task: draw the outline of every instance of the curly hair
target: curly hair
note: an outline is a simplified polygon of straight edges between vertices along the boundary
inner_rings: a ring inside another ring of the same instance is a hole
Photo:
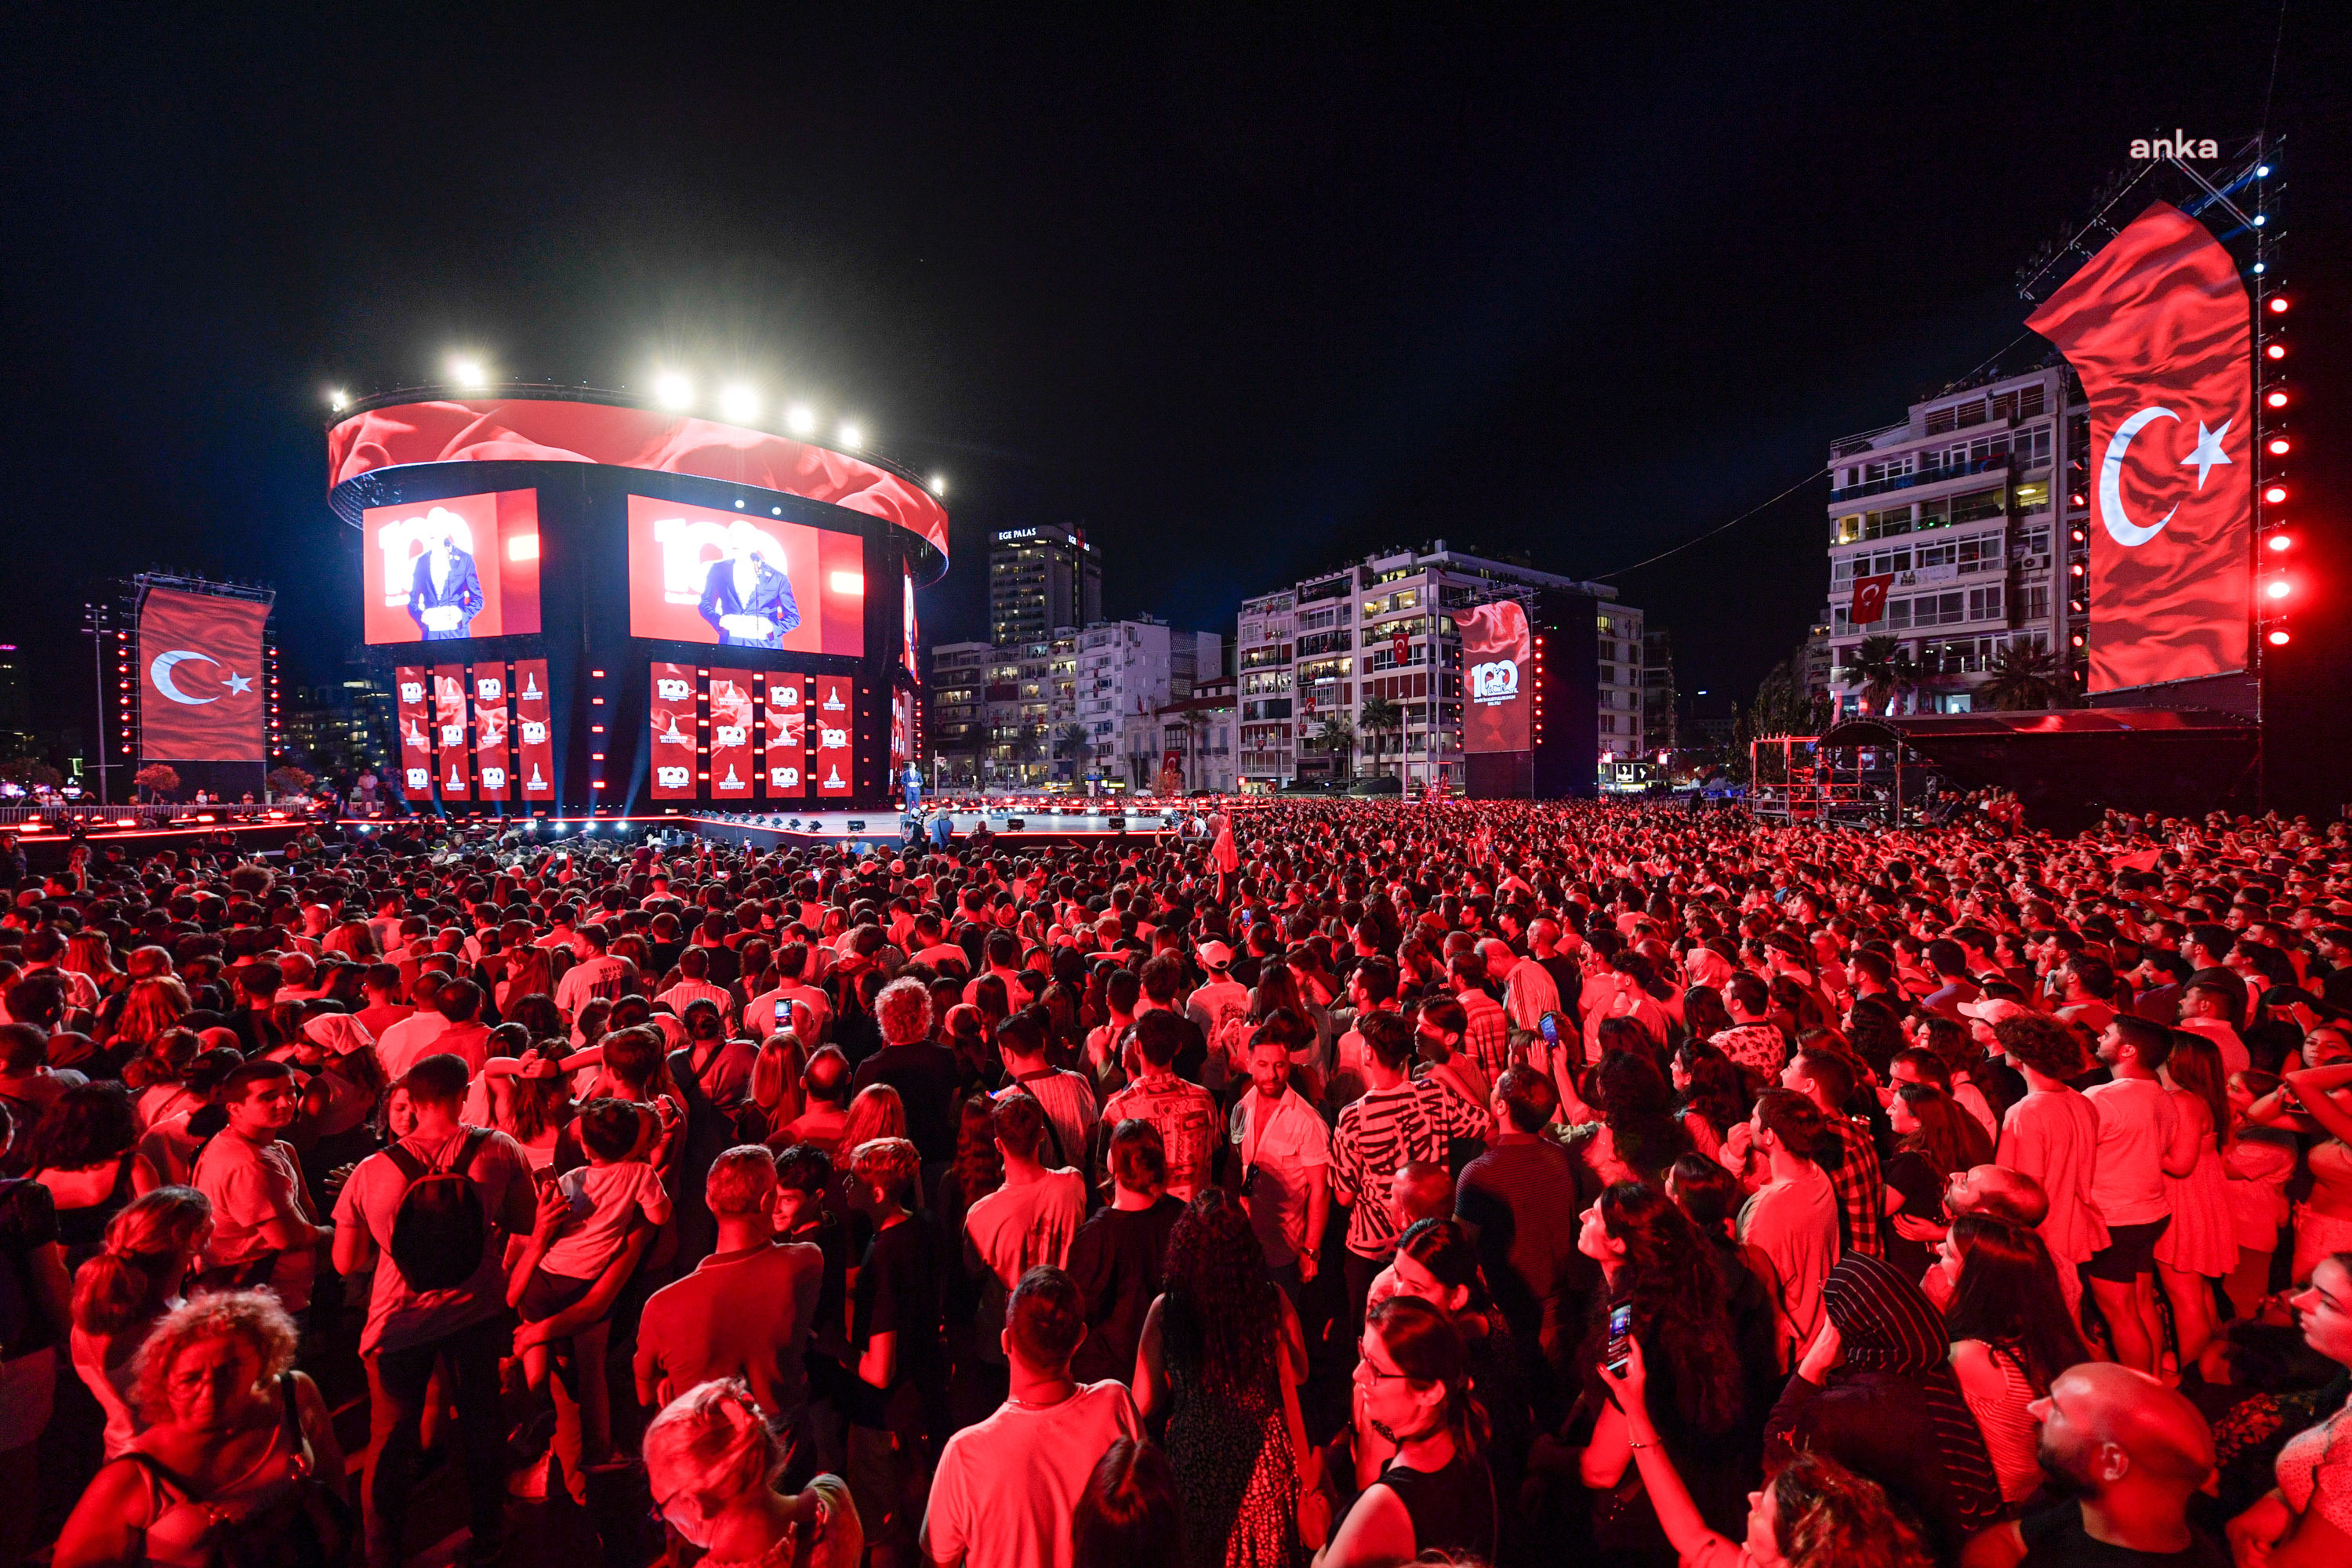
[[[1164,1330],[1169,1354],[1197,1369],[1197,1383],[1209,1398],[1230,1398],[1257,1388],[1276,1373],[1276,1355],[1281,1340],[1278,1293],[1267,1276],[1263,1249],[1244,1211],[1220,1188],[1204,1190],[1175,1222],[1170,1235],[1163,1266],[1166,1299]]]
[[[175,1309],[158,1322],[134,1355],[131,1404],[153,1424],[168,1410],[166,1387],[173,1366],[189,1347],[211,1338],[241,1337],[256,1351],[263,1365],[259,1384],[268,1384],[293,1366],[299,1344],[298,1331],[275,1293],[264,1289],[203,1295]]]
[[[127,1153],[139,1141],[139,1126],[130,1096],[119,1084],[102,1081],[74,1086],[60,1096],[36,1124],[29,1142],[28,1161],[30,1168],[80,1171],[100,1166]]]
[[[1874,1481],[1852,1472],[1829,1457],[1801,1449],[1769,1479],[1778,1515],[1775,1539],[1790,1568],[1927,1568],[1932,1560],[1915,1531],[1893,1509],[1884,1489]]]
[[[1687,1430],[1719,1435],[1735,1426],[1742,1412],[1742,1376],[1727,1306],[1727,1289],[1712,1247],[1683,1209],[1659,1189],[1642,1182],[1621,1182],[1604,1189],[1598,1201],[1604,1230],[1627,1247],[1614,1290],[1597,1292],[1579,1361],[1588,1393],[1599,1399],[1605,1393],[1598,1369],[1609,1337],[1607,1321],[1614,1299],[1633,1304],[1633,1331],[1653,1368],[1672,1367],[1676,1414]]]
[[[1751,1101],[1738,1067],[1718,1047],[1701,1038],[1685,1041],[1675,1051],[1675,1063],[1689,1079],[1688,1087],[1679,1094],[1679,1109],[1698,1112],[1720,1135],[1748,1118]]]
[[[2007,1017],[1992,1026],[2000,1048],[2019,1063],[2056,1079],[2069,1079],[2085,1070],[2085,1055],[2074,1033],[2057,1019],[2037,1014]]]

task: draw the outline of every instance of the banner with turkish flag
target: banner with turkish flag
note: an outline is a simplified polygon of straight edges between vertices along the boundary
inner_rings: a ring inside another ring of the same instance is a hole
[[[839,676],[816,676],[809,681],[811,731],[814,740],[811,771],[819,795],[847,795],[853,793],[851,680]]]
[[[752,757],[754,730],[751,670],[713,668],[709,678],[710,793],[714,797],[742,799],[752,795],[755,767]]]
[[[437,773],[444,802],[467,800],[472,797],[471,754],[467,739],[467,671],[464,664],[431,667]]]
[[[1883,617],[1889,589],[1895,578],[1892,573],[1858,578],[1854,584],[1849,619],[1853,626],[1863,626],[1876,622]]]
[[[518,767],[522,797],[525,801],[547,801],[554,798],[551,729],[546,659],[518,659],[513,671],[515,728],[518,741]]]
[[[142,761],[263,763],[266,759],[264,629],[270,606],[266,602],[150,588],[139,609],[139,656],[142,671],[140,740]]]
[[[2089,689],[2095,693],[2241,671],[2248,663],[2252,440],[2252,341],[2248,298],[2234,261],[2202,224],[2161,201],[2146,209],[2026,321],[2060,348],[2081,378],[2089,405],[2091,494]]]
[[[433,773],[432,710],[428,694],[428,672],[424,667],[397,667],[395,673],[403,797],[414,804],[431,801]]]
[[[805,677],[797,673],[777,672],[765,676],[765,799],[798,799],[805,797],[806,732]]]

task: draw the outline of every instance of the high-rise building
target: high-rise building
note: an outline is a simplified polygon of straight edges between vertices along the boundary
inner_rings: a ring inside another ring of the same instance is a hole
[[[1078,636],[1076,721],[1087,729],[1094,770],[1143,788],[1156,776],[1160,748],[1150,717],[1166,705],[1191,698],[1196,679],[1217,679],[1223,668],[1223,638],[1215,633],[1179,633],[1157,619],[1146,618],[1094,624]]]
[[[976,783],[990,743],[984,694],[992,649],[987,642],[968,641],[936,645],[930,650],[930,677],[926,688],[929,714],[926,735],[933,757],[943,760],[943,777],[955,782]]]
[[[1047,641],[1059,627],[1085,627],[1101,617],[1101,558],[1081,531],[1055,524],[1000,531],[994,534],[990,564],[990,630],[992,642],[1000,648]]]
[[[1563,590],[1596,601],[1597,674],[1596,751],[1602,787],[1633,787],[1645,743],[1642,610],[1615,604],[1617,590],[1454,550],[1441,539],[1430,545],[1370,557],[1244,601],[1235,634],[1240,782],[1245,786],[1274,787],[1303,778],[1337,779],[1359,773],[1358,757],[1416,789],[1441,776],[1456,789],[1464,785],[1460,641],[1451,612],[1503,597],[1530,599],[1547,590]],[[1402,721],[1397,729],[1367,734],[1362,704],[1373,697],[1393,703]]]
[[[1642,684],[1644,745],[1653,750],[1674,750],[1679,743],[1677,729],[1677,695],[1671,634],[1662,627],[1645,631],[1642,640]]]
[[[1866,638],[1893,637],[1916,673],[1891,700],[1903,711],[1967,712],[1994,660],[2009,647],[2053,650],[2063,666],[2084,616],[2069,608],[2068,576],[2087,572],[2087,515],[2082,475],[2088,438],[2086,412],[2072,372],[2058,363],[1914,403],[1905,422],[1833,443],[1829,518],[1828,688],[1843,714],[1888,705],[1866,693],[1855,657]],[[1875,616],[1865,623],[1853,621],[1857,584],[1870,584]]]

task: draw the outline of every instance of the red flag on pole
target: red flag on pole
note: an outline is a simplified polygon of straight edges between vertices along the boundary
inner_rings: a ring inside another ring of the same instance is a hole
[[[143,597],[139,609],[141,751],[143,760],[260,763],[265,760],[265,691],[262,636],[269,607],[267,603],[152,588]]]
[[[2252,416],[2249,305],[2235,262],[2200,222],[2158,202],[2123,230],[2026,322],[2059,346],[2080,375],[2089,405],[2090,561],[2089,689],[2097,692],[2242,670],[2247,663]]]
[[[1888,591],[1895,579],[1895,574],[1885,574],[1859,578],[1855,580],[1849,620],[1857,626],[1871,624],[1883,618]]]

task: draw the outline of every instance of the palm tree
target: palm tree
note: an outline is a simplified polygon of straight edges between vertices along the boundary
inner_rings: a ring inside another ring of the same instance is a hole
[[[1091,750],[1091,736],[1087,725],[1072,721],[1057,730],[1055,736],[1055,753],[1056,758],[1072,762],[1074,774],[1083,776]]]
[[[1345,760],[1351,757],[1356,738],[1354,725],[1345,712],[1334,712],[1322,720],[1315,733],[1315,741],[1345,767]],[[1352,779],[1352,767],[1346,767],[1348,779]]]
[[[1859,685],[1865,703],[1882,713],[1892,712],[1902,696],[1915,689],[1919,675],[1900,639],[1884,635],[1865,638],[1858,647],[1847,671],[1849,679]]]
[[[2008,711],[2043,710],[2062,706],[2071,694],[2070,686],[2053,652],[2035,644],[2012,642],[1997,655],[1990,668],[1990,676],[1977,693],[1995,710]]]
[[[1393,731],[1401,732],[1404,723],[1403,711],[1395,701],[1384,696],[1374,696],[1366,699],[1360,707],[1358,723],[1372,744],[1374,773],[1379,773],[1386,733]]]

